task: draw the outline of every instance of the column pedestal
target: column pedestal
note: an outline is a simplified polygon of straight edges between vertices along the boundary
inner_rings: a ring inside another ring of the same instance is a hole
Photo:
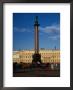
[[[32,63],[34,67],[36,67],[41,66],[41,62],[42,64],[41,59],[41,55],[39,54],[35,54],[31,57],[33,57]]]

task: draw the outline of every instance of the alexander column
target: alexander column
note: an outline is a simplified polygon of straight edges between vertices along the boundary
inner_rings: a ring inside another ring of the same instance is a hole
[[[34,30],[35,34],[34,35],[34,43],[35,41],[34,45],[35,47],[34,48],[35,52],[33,56],[33,60],[32,63],[34,64],[38,64],[36,65],[41,64],[41,55],[39,53],[39,28],[38,30],[39,25],[38,20],[38,16],[35,17]]]

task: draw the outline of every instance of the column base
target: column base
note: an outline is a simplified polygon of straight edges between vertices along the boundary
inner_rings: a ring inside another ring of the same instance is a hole
[[[32,63],[32,65],[36,67],[41,66],[42,62],[41,61],[41,55],[39,54],[35,54],[31,57],[33,58]]]

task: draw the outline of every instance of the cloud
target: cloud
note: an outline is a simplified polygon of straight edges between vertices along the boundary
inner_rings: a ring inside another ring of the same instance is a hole
[[[26,28],[20,28],[14,27],[14,32],[33,32],[33,31]]]
[[[60,25],[58,24],[51,24],[53,25],[43,27],[39,27],[39,35],[43,35],[43,37],[45,33],[46,37],[47,35],[49,39],[54,40],[58,40],[60,37]],[[20,28],[14,27],[14,32],[18,32],[25,33],[23,32],[33,33],[34,35],[34,29],[29,28],[31,29],[25,28]]]
[[[27,30],[24,28],[20,28],[14,27],[14,32],[25,32]]]
[[[60,35],[56,35],[54,36],[50,36],[47,38],[54,40],[59,40],[60,39]]]
[[[41,33],[42,32],[45,34],[47,34],[48,38],[55,40],[59,39],[60,37],[60,25],[54,24],[52,25],[43,27],[39,27]]]
[[[60,29],[59,25],[52,25],[50,26],[42,27],[38,28],[40,29],[40,31],[47,33],[55,33],[60,31]]]

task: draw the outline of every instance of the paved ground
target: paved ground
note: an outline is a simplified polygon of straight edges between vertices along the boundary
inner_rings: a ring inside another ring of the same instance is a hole
[[[16,77],[60,77],[60,70],[50,70],[47,68],[43,69],[39,68],[35,68],[29,69],[30,68],[23,70],[21,72],[21,70],[13,73],[13,76]]]

